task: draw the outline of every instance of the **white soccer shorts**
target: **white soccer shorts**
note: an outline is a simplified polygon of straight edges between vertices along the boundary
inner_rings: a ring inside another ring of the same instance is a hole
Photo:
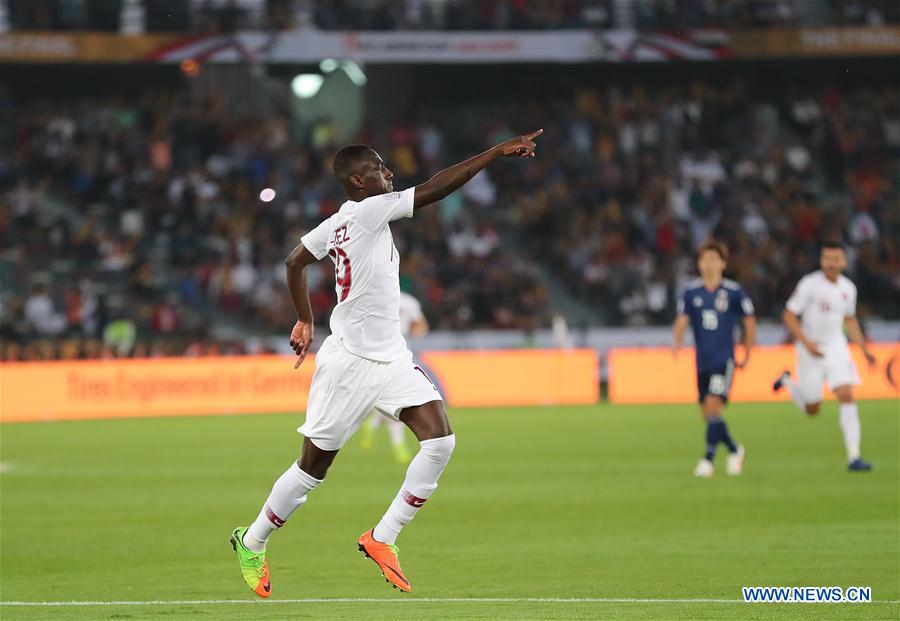
[[[822,400],[823,383],[827,381],[831,390],[841,386],[851,386],[860,384],[860,379],[850,353],[849,347],[844,343],[840,343],[827,347],[819,347],[825,355],[821,357],[815,357],[801,344],[796,345],[797,358],[798,384],[806,403],[816,403]]]
[[[399,360],[391,362],[377,362],[352,354],[334,336],[328,336],[316,356],[316,366],[311,385],[305,423],[297,430],[322,450],[339,450],[373,411],[398,421],[402,409],[443,399],[438,390],[420,367],[413,362],[411,351]]]

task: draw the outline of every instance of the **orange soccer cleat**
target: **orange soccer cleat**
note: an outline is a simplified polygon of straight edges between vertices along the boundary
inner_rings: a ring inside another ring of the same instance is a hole
[[[373,537],[373,529],[363,534],[358,541],[358,549],[377,564],[387,581],[396,588],[404,592],[411,592],[411,586],[400,566],[398,557],[399,548],[395,545],[378,542]]]

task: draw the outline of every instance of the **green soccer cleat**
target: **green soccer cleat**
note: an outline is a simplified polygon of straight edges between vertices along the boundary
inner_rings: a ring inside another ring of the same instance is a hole
[[[271,593],[270,577],[265,552],[256,554],[244,545],[242,539],[248,528],[242,527],[234,530],[230,538],[230,542],[237,555],[243,577],[249,588],[262,598],[268,598]]]

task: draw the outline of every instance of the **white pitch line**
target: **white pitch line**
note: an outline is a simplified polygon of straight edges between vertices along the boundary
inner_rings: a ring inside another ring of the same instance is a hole
[[[256,599],[224,600],[157,600],[135,601],[12,601],[0,602],[0,606],[49,607],[134,606],[187,606],[233,604],[267,605],[276,604],[350,603],[590,603],[613,604],[750,604],[739,599],[684,598],[491,598],[408,598],[311,598],[266,600]],[[878,600],[868,603],[900,605],[900,600]]]

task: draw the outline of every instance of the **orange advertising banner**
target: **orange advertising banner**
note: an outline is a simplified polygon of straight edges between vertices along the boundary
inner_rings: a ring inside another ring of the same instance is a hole
[[[14,32],[4,33],[0,40],[0,62],[46,63],[73,62],[139,62],[152,53],[167,48],[175,42],[185,39],[180,35],[160,34],[122,35],[118,33],[40,32]]]
[[[313,357],[298,370],[293,370],[293,358],[278,356],[250,356],[246,357],[180,358],[60,362],[0,363],[0,422],[12,422],[103,418],[281,412],[304,411],[314,368]],[[598,358],[595,351],[516,350],[481,352],[432,352],[421,356],[428,370],[453,406],[484,406],[592,403],[598,400]]]
[[[599,359],[596,351],[588,349],[575,350],[496,350],[433,352],[421,355],[429,371],[435,374],[445,397],[452,406],[491,406],[583,404],[596,403],[599,399]]]
[[[736,58],[820,57],[837,56],[888,56],[900,53],[900,27],[892,25],[868,27],[812,28],[793,29],[789,28],[777,28],[730,32],[730,46]]]
[[[695,403],[698,399],[694,352],[691,348],[684,348],[675,360],[669,348],[618,348],[608,351],[609,400],[614,403]],[[787,391],[773,393],[771,387],[776,376],[785,368],[797,373],[794,347],[786,346],[762,346],[755,348],[748,368],[735,370],[731,394],[731,401],[782,401],[790,399]],[[856,397],[862,399],[876,398],[887,399],[900,397],[900,343],[872,344],[871,349],[878,360],[877,368],[871,371],[858,348],[850,347],[862,382],[855,390]]]
[[[53,362],[0,363],[0,418],[1,422],[180,415],[184,414],[203,415],[304,410],[314,366],[306,364],[294,372],[289,358],[277,356],[182,358]]]

